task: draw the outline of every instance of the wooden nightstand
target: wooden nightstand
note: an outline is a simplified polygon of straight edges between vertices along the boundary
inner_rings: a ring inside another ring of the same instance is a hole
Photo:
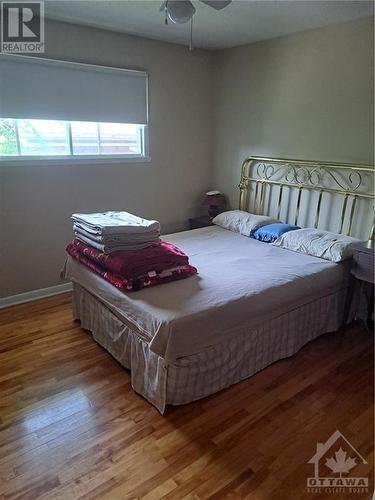
[[[354,264],[351,272],[354,277],[359,280],[373,284],[375,284],[374,273],[374,240],[369,240],[368,242],[364,243],[357,244],[353,246],[353,258]]]
[[[201,216],[193,218],[190,218],[189,221],[190,229],[195,229],[209,226],[213,225],[211,217],[207,215],[208,216]]]
[[[353,246],[353,266],[351,270],[351,276],[345,307],[345,314],[344,325],[346,324],[354,294],[356,282],[359,282],[360,286],[360,295],[364,293],[365,284],[368,283],[372,285],[375,285],[374,266],[374,240],[370,240],[365,243],[359,243]],[[372,323],[372,318],[374,303],[374,286],[372,286],[368,299],[367,312],[367,327]]]

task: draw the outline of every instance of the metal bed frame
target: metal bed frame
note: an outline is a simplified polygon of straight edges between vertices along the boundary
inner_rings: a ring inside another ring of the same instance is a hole
[[[293,223],[298,224],[300,216],[302,194],[304,191],[317,193],[316,200],[309,206],[309,210],[315,209],[314,228],[320,227],[322,201],[325,197],[334,196],[342,198],[339,223],[337,233],[351,235],[357,214],[357,200],[366,200],[374,211],[374,178],[375,170],[373,165],[290,159],[278,158],[269,158],[253,156],[244,160],[241,171],[239,209],[247,211],[250,203],[255,213],[268,215],[265,205],[265,198],[276,195],[277,199],[276,217],[279,218],[283,202],[290,201],[292,193],[296,192],[295,210]],[[374,235],[374,218],[372,215],[368,236],[370,240]]]

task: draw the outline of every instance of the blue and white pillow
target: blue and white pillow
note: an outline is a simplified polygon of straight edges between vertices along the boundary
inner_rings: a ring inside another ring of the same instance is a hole
[[[251,237],[260,241],[269,243],[273,242],[282,235],[287,232],[302,229],[298,226],[292,225],[284,223],[273,223],[266,225],[257,228],[250,233]]]

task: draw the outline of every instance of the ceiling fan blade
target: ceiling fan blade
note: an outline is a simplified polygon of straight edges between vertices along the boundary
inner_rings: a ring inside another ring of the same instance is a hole
[[[233,0],[201,0],[201,2],[210,6],[217,10],[221,10],[229,5],[232,1]]]

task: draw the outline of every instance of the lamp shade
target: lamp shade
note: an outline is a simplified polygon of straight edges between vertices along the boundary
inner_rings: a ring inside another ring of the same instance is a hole
[[[223,194],[218,191],[210,191],[206,193],[203,201],[203,205],[213,206],[218,207],[224,206],[225,204],[225,198]]]

